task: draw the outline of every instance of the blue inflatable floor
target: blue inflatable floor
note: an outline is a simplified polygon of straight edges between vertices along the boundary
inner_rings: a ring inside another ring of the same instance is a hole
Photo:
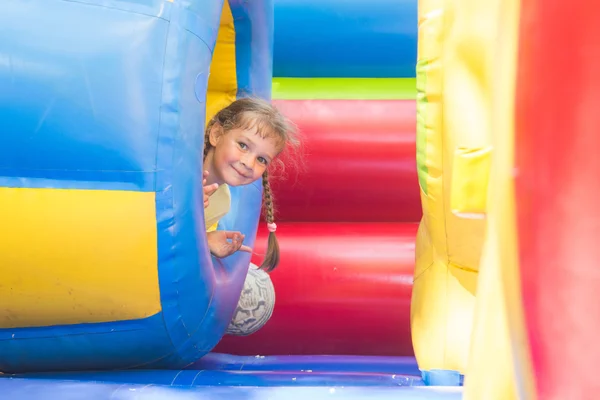
[[[463,396],[461,387],[425,387],[414,358],[394,357],[289,356],[255,357],[243,357],[219,354],[210,354],[185,370],[149,370],[45,373],[5,376],[0,381],[0,392],[3,398],[14,400],[61,399],[117,400],[150,399],[180,400],[203,399],[251,400],[266,399],[365,399],[369,398],[405,400],[414,399],[459,399]]]

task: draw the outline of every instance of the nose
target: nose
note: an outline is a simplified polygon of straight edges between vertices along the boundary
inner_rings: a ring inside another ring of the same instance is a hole
[[[250,154],[245,154],[241,161],[243,165],[247,168],[251,170],[254,168],[255,162],[255,158]]]

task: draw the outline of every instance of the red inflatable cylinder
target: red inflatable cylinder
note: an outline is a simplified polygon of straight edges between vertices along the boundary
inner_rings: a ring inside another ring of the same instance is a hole
[[[395,355],[412,355],[409,319],[414,260],[414,247],[417,224],[387,223],[279,223],[278,228],[282,256],[281,264],[271,275],[276,291],[276,303],[273,317],[261,330],[247,337],[225,336],[215,351],[245,355],[312,354]],[[259,265],[265,246],[267,233],[262,223],[254,252],[259,254],[253,261]]]
[[[290,174],[289,179],[280,182],[273,180],[272,185],[277,203],[279,220],[291,221],[418,222],[421,216],[421,208],[416,167],[416,147],[415,143],[416,111],[415,101],[335,100],[276,100],[275,105],[298,126],[306,144],[306,154],[304,158],[305,171],[298,176]]]
[[[522,2],[517,92],[515,152],[516,190],[522,294],[538,399],[596,399],[600,390],[597,367],[600,356],[600,345],[596,343],[600,329],[600,276],[598,265],[600,258],[600,212],[598,206],[600,195],[600,158],[597,153],[600,149],[600,81],[597,74],[600,69],[600,23],[600,3],[591,1],[576,2],[544,1]]]

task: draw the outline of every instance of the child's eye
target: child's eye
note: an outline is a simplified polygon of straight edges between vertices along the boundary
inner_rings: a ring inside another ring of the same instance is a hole
[[[244,143],[243,142],[239,142],[239,146],[243,149],[246,149],[247,147],[248,146]]]
[[[258,161],[261,163],[266,165],[267,164],[267,160],[263,157],[258,157]]]

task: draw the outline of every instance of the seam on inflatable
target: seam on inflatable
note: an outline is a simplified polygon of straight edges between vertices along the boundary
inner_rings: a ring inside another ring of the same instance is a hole
[[[477,273],[478,271],[477,269],[471,268],[458,264],[455,263],[451,261],[449,261],[447,266],[451,266],[457,269],[467,272]]]
[[[199,36],[188,28],[183,27],[183,29],[187,32],[188,32],[201,41],[207,48],[211,54],[211,55],[214,54],[214,50],[216,47],[216,46],[211,50],[210,46]],[[211,63],[212,65],[212,61],[211,59]],[[207,91],[208,93],[208,90]]]
[[[428,269],[429,269],[433,266],[435,262],[433,260],[429,265],[422,270],[422,272],[413,278],[413,282],[420,278]]]
[[[130,10],[114,6],[103,4],[96,3],[91,1],[71,0],[60,0],[64,2],[75,3],[95,7],[104,8],[129,13],[148,16],[155,18],[162,19],[168,22],[169,20],[160,15],[155,15],[143,12]],[[164,9],[164,2],[160,9]],[[168,3],[172,3],[172,1],[168,1]]]

